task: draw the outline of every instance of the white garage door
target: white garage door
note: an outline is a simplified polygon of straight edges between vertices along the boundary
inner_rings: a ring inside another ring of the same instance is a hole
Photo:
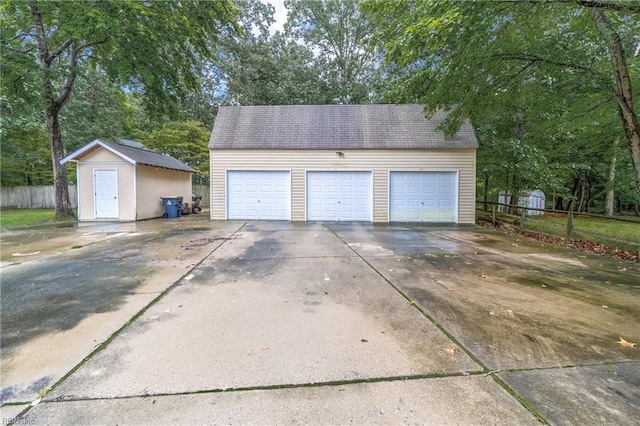
[[[457,172],[390,172],[390,221],[423,222],[457,222]]]
[[[252,219],[275,220],[290,220],[290,173],[286,171],[227,171],[227,219]]]
[[[371,221],[371,172],[307,172],[307,220],[348,221]]]

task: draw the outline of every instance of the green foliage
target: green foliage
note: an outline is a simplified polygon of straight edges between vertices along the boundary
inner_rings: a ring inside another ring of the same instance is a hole
[[[334,103],[361,103],[370,102],[372,98],[371,83],[375,73],[374,50],[370,39],[373,29],[368,17],[360,12],[358,0],[286,0],[285,4],[289,12],[285,29],[295,40],[303,42],[309,50],[316,53],[316,62],[329,89],[331,98]]]
[[[248,105],[316,104],[322,104],[331,102],[325,83],[321,80],[319,71],[309,50],[291,41],[287,41],[281,34],[277,34],[271,38],[266,40],[246,41],[235,46],[233,50],[229,51],[221,65],[226,74],[229,94],[228,101],[233,104]]]
[[[53,179],[56,190],[56,214],[72,215],[68,194],[66,168],[58,162],[64,157],[63,138],[68,138],[67,145],[74,147],[97,134],[109,132],[113,138],[116,133],[132,131],[128,121],[127,98],[117,89],[97,84],[103,75],[117,87],[136,94],[140,104],[157,117],[176,114],[178,101],[187,98],[189,93],[200,91],[201,65],[205,60],[216,58],[219,39],[237,31],[235,20],[237,11],[234,3],[226,1],[211,1],[203,2],[184,0],[145,1],[131,0],[103,1],[34,1],[5,0],[0,5],[0,42],[2,46],[2,93],[7,95],[12,109],[12,119],[2,123],[3,135],[13,136],[11,142],[16,149],[15,160],[27,141],[19,135],[21,110],[26,111],[29,123],[36,122],[34,111],[44,111],[39,117],[45,124],[52,159]],[[63,117],[63,124],[71,128],[62,135],[57,124],[65,107],[72,108]],[[99,79],[83,81],[75,77],[93,71],[98,72]],[[76,94],[77,110],[70,107],[71,94]],[[101,108],[106,110],[101,117]]]
[[[4,128],[2,134],[2,151],[0,157],[0,177],[2,186],[45,185],[50,185],[52,181],[51,159],[49,147],[44,129],[38,126],[26,127],[18,127],[10,124],[8,128]]]
[[[209,156],[208,143],[210,135],[210,130],[206,129],[200,122],[192,121],[184,122],[170,122],[155,130],[148,135],[140,138],[146,147],[155,151],[172,156],[186,163],[196,171],[200,177],[209,176]]]
[[[391,2],[380,0],[365,0],[363,7],[376,27],[375,39],[383,46],[385,61],[384,70],[390,84],[384,100],[394,102],[416,102],[425,104],[427,115],[437,109],[450,110],[450,115],[442,127],[448,134],[455,133],[464,118],[471,118],[479,140],[478,163],[479,193],[483,195],[485,189],[495,198],[500,190],[543,189],[550,200],[554,196],[573,197],[585,187],[592,196],[603,195],[613,140],[623,135],[613,90],[615,86],[609,52],[593,23],[588,7],[570,2],[457,2],[406,0]],[[627,52],[635,51],[640,24],[635,15],[611,13],[607,17],[622,39]],[[627,54],[634,87],[638,87],[638,57]],[[630,8],[637,7],[638,2],[629,2]],[[483,188],[486,177],[489,181],[489,188]]]
[[[87,68],[77,78],[74,91],[66,107],[61,114],[61,123],[63,130],[63,139],[66,152],[71,152],[96,139],[104,139],[109,140],[130,137],[137,126],[134,120],[135,107],[129,103],[126,95],[121,89],[108,81],[105,74],[97,69]]]

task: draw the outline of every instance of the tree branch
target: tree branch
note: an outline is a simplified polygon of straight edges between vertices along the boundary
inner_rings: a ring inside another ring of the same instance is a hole
[[[62,108],[68,100],[74,85],[77,74],[77,60],[78,50],[76,47],[76,42],[72,41],[70,45],[71,49],[68,59],[68,64],[69,74],[66,79],[63,86],[60,94],[56,100],[54,101],[57,108]]]
[[[604,77],[601,72],[589,66],[582,65],[571,62],[557,61],[545,58],[537,55],[521,53],[522,54],[504,54],[492,55],[491,59],[515,60],[526,61],[534,63],[542,63],[587,72],[600,77]]]
[[[613,11],[631,13],[640,13],[640,3],[633,3],[629,0],[623,0],[619,1],[611,0],[513,0],[514,3],[528,2],[536,4],[545,3],[572,3],[583,7],[604,9]]]
[[[50,63],[63,52],[71,45],[73,41],[72,39],[68,39],[53,53],[49,55],[48,60],[48,64],[52,64]]]
[[[624,1],[620,2],[616,1],[596,0],[564,0],[567,1],[574,1],[579,5],[585,7],[593,8],[606,9],[621,12],[640,13],[640,4],[633,4],[629,1]]]
[[[107,39],[102,39],[104,40],[99,40],[85,43],[75,48],[75,52],[77,56],[81,50],[97,45],[102,44],[107,42]]]
[[[37,43],[41,65],[47,66],[51,63],[47,61],[49,56],[49,52],[48,47],[46,42],[46,38],[44,26],[41,13],[35,2],[32,2],[30,8],[32,17],[34,24],[36,34],[35,35]]]
[[[494,59],[513,60],[526,61],[532,64],[537,63],[541,63],[555,66],[568,68],[580,71],[587,72],[596,76],[603,81],[610,92],[615,95],[617,94],[617,90],[605,77],[601,72],[589,66],[582,65],[571,62],[556,61],[536,55],[522,53],[524,54],[506,54],[492,55],[493,60]]]

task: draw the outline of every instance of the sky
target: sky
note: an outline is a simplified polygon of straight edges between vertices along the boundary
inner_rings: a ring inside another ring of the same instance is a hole
[[[282,31],[287,18],[287,11],[284,5],[284,0],[260,0],[271,4],[275,7],[275,15],[274,15],[276,22],[271,26],[270,30],[272,34],[278,30]]]

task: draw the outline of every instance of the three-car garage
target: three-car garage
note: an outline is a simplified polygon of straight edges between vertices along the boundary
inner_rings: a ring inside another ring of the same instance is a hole
[[[457,203],[458,181],[458,171],[404,171],[390,170],[388,174],[388,213],[390,222],[435,222],[458,223]],[[306,221],[358,221],[369,222],[373,220],[373,171],[305,171]],[[228,170],[227,175],[227,219],[287,220],[291,220],[291,172],[278,170],[267,171],[261,170]]]
[[[210,153],[211,219],[318,221],[403,222],[475,223],[475,160],[477,143],[471,123],[466,122],[455,136],[446,136],[437,128],[447,114],[439,112],[429,119],[425,118],[422,107],[418,105],[299,105],[301,106],[220,107],[209,145]]]

